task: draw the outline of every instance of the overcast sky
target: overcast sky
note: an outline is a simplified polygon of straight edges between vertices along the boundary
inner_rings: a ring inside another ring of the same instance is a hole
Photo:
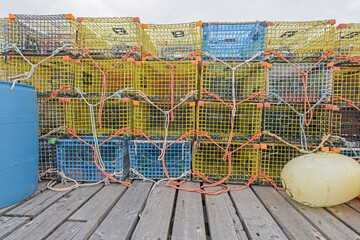
[[[295,0],[291,1],[281,0],[186,0],[55,0],[1,0],[1,4],[0,11],[2,16],[7,17],[8,13],[43,14],[72,13],[75,17],[98,16],[118,17],[125,16],[139,17],[143,23],[171,23],[196,21],[200,20],[205,21],[227,21],[236,22],[260,20],[272,21],[283,20],[291,21],[333,19],[337,19],[337,24],[341,23],[360,22],[360,0]]]

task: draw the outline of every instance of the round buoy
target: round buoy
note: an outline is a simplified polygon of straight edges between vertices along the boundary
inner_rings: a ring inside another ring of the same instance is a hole
[[[293,199],[305,205],[316,207],[325,207],[340,204],[348,201],[356,197],[360,194],[360,164],[351,158],[344,155],[333,153],[315,153],[301,156],[293,159],[286,164],[281,173],[281,179],[288,195]]]

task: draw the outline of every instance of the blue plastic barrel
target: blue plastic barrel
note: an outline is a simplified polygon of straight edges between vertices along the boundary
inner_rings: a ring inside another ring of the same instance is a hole
[[[16,84],[14,89],[10,92],[11,82],[4,82],[0,81],[0,208],[6,207],[16,203],[29,197],[36,191],[38,183],[38,157],[39,153],[38,132],[38,110],[36,93],[33,86],[21,84]]]

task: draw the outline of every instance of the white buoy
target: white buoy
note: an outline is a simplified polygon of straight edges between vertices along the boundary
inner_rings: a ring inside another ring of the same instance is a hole
[[[348,201],[356,197],[360,194],[360,164],[351,158],[340,154],[325,152],[327,153],[317,153],[304,155],[293,159],[284,166],[281,175],[281,179],[288,195],[293,199],[305,205],[316,207],[325,207],[340,204]]]

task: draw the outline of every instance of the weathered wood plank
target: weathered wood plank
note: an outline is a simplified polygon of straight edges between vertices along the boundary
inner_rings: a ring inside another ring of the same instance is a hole
[[[42,212],[47,208],[53,204],[67,193],[68,192],[56,192],[48,190],[30,199],[19,206],[6,213],[6,215],[17,216],[27,216],[31,218],[31,219],[38,215]]]
[[[284,233],[256,196],[250,188],[246,188],[242,190],[229,192],[233,202],[238,214],[244,225],[245,230],[252,239],[288,239]],[[233,189],[239,188],[239,186],[235,185],[228,185]]]
[[[248,238],[238,216],[228,193],[216,195],[205,195],[205,199],[206,209],[208,220],[211,239],[222,240],[249,239]],[[216,191],[220,189],[218,186],[213,188],[206,188],[206,190],[212,191]]]
[[[306,206],[299,203],[293,200],[284,192],[280,192],[281,195],[294,207],[309,221],[314,225],[316,225],[319,230],[326,236],[330,239],[343,239],[343,240],[347,239],[351,240],[352,239],[356,239],[360,236],[345,225],[339,220],[324,209],[322,208],[315,208]]]
[[[135,240],[140,239],[149,239],[164,240],[168,239],[170,224],[174,203],[176,190],[169,187],[166,187],[164,183],[162,183],[155,187],[149,195],[145,208],[141,214],[139,215],[140,219],[135,229],[131,239]]]
[[[18,240],[23,239],[30,240],[35,239],[33,240],[41,239],[46,237],[55,229],[59,226],[72,214],[82,205],[98,191],[103,185],[96,185],[87,187],[79,188],[71,192],[60,199],[54,204],[48,208],[43,212],[27,224],[23,226],[6,238],[7,239],[11,239]]]
[[[46,240],[83,240],[88,239],[91,235],[96,229],[98,225],[99,224],[95,221],[79,222],[74,222],[68,221],[63,224],[50,235]]]
[[[360,213],[345,204],[342,204],[331,207],[326,208],[339,219],[348,226],[354,231],[359,234],[360,234]]]
[[[1,208],[0,211],[0,216],[4,215],[6,213],[22,204],[32,198],[36,196],[42,192],[46,190],[46,184],[49,182],[44,180],[45,181],[40,182],[38,186],[37,191],[31,196],[27,199],[18,203],[15,204],[7,207],[5,208]]]
[[[292,206],[275,190],[273,188],[265,186],[252,186],[252,188],[260,200],[264,205],[281,228],[289,239],[317,239],[315,240],[325,239],[325,237],[310,223]]]
[[[124,194],[111,210],[100,225],[93,234],[90,239],[93,240],[97,240],[104,239],[102,240],[121,239],[130,239],[131,236],[139,217],[140,212],[142,211],[146,203],[146,200],[153,184],[149,182],[144,182],[139,180],[135,180],[132,185]]]
[[[348,205],[355,209],[359,212],[360,212],[360,199],[356,198],[346,203]]]
[[[115,183],[103,187],[97,194],[93,197],[83,206],[72,215],[69,219],[69,221],[88,221],[92,220],[97,221],[99,224],[109,212],[114,205],[115,205],[122,195],[126,190],[125,186],[121,184],[115,184]]]
[[[189,239],[196,240],[206,240],[206,236],[204,216],[201,194],[193,192],[178,191],[178,194],[175,212],[172,234],[171,239],[174,240],[185,240]],[[201,184],[190,182],[185,182],[181,187],[190,188],[199,188]]]
[[[0,239],[2,239],[9,235],[23,225],[30,221],[30,218],[26,217],[9,217],[4,216],[0,217]]]

